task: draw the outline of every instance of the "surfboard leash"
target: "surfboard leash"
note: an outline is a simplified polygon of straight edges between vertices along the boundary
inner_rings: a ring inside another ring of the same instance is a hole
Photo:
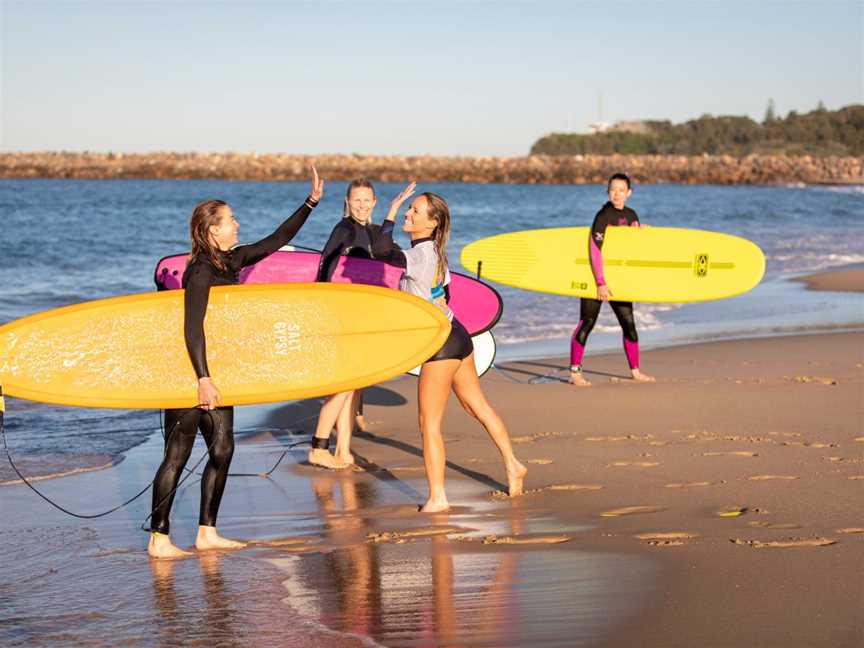
[[[106,511],[94,514],[87,514],[77,513],[66,508],[54,501],[34,486],[21,472],[13,460],[8,444],[4,421],[5,409],[5,403],[2,391],[2,386],[0,386],[0,436],[2,436],[4,450],[10,465],[15,473],[23,483],[41,498],[55,508],[66,514],[79,519],[95,519],[104,517],[131,504],[149,490],[155,481],[155,477],[141,490],[131,498],[116,506]],[[189,475],[179,481],[177,485],[159,504],[160,505],[171,495],[188,479]],[[209,454],[209,446],[207,452],[203,453],[193,468],[193,472]],[[183,419],[181,417],[168,435],[174,433]],[[152,513],[142,522],[142,527],[151,517]]]

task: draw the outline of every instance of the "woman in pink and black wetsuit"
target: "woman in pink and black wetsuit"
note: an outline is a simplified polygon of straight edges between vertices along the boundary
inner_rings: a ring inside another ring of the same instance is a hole
[[[585,379],[582,370],[582,360],[587,339],[597,320],[603,301],[608,301],[622,329],[623,335],[623,345],[633,379],[642,382],[653,382],[654,378],[641,372],[639,366],[639,347],[632,302],[615,301],[610,299],[613,293],[606,283],[603,272],[602,248],[607,226],[620,226],[647,227],[640,224],[636,212],[624,204],[632,193],[630,178],[622,173],[616,173],[608,180],[607,191],[609,200],[596,215],[590,231],[589,244],[589,254],[591,266],[597,286],[598,299],[581,298],[580,307],[580,320],[571,337],[571,350],[570,383],[579,386],[590,386],[590,382]]]

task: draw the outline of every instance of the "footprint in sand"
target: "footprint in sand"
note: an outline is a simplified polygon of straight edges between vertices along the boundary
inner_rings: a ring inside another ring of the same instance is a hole
[[[700,487],[709,486],[713,484],[713,482],[705,481],[699,482],[677,483],[666,484],[665,488],[685,489],[693,487]]]
[[[801,384],[805,384],[809,383],[832,386],[838,385],[838,381],[831,377],[814,376],[804,375],[797,375],[792,377],[784,376],[784,378],[787,382],[791,382]]]
[[[600,490],[604,487],[600,485],[565,484],[564,484],[552,484],[540,490],[563,491],[593,491]]]
[[[627,515],[661,512],[665,510],[664,508],[652,506],[630,506],[628,507],[622,507],[606,511],[600,514],[601,517],[617,517]]]
[[[828,458],[829,461],[833,463],[864,463],[864,459],[860,458],[849,458],[833,456]]]
[[[611,463],[606,466],[611,467],[624,467],[628,466],[637,467],[654,467],[659,465],[659,462],[648,462],[626,461],[617,461]]]
[[[858,475],[854,476],[849,476],[848,479],[851,480],[864,480],[864,475]]]
[[[532,489],[524,491],[523,496],[536,495],[548,491],[595,491],[603,489],[603,486],[599,485],[567,484],[554,484],[542,488]],[[504,500],[511,499],[507,493],[499,490],[491,493],[492,498],[498,500]]]
[[[683,546],[687,544],[687,541],[699,537],[698,534],[686,532],[659,532],[655,533],[641,533],[634,536],[635,538],[646,541],[648,545],[662,547]]]
[[[788,441],[783,443],[780,445],[787,446],[805,447],[818,449],[825,448],[832,448],[837,447],[837,444],[816,442],[796,441]]]
[[[756,475],[748,478],[749,480],[756,481],[781,480],[796,480],[800,478],[798,476],[784,475]]]
[[[835,530],[837,533],[846,534],[853,534],[864,533],[864,528],[860,527],[850,527],[848,528],[843,528]]]
[[[747,540],[736,538],[730,540],[733,544],[746,545],[755,548],[785,548],[808,547],[818,547],[836,544],[837,541],[833,539],[819,537],[821,538],[792,538],[779,540],[769,541]]]
[[[631,441],[635,440],[637,441],[653,439],[653,435],[649,434],[644,435],[636,435],[614,436],[597,436],[587,437],[583,440],[593,442],[608,442]]]
[[[755,457],[759,456],[757,453],[748,451],[727,451],[723,452],[710,452],[702,453],[702,456],[728,456],[751,457]]]
[[[784,529],[788,530],[793,529],[798,529],[802,526],[794,523],[770,523],[758,521],[754,521],[747,524],[752,527],[771,529]]]
[[[534,434],[516,437],[511,437],[511,443],[518,444],[533,443],[539,439],[560,436],[560,433],[556,432],[542,432]]]
[[[546,465],[554,463],[552,459],[541,458],[531,459],[527,460],[527,463],[531,464],[540,465]]]
[[[570,541],[572,537],[564,535],[549,535],[527,536],[498,536],[493,534],[483,537],[482,544],[510,544],[517,545],[540,544],[556,544]]]
[[[800,433],[782,432],[769,432],[768,434],[772,436],[793,437],[800,437],[801,435]]]
[[[403,544],[412,539],[457,533],[463,533],[468,529],[450,526],[442,527],[424,527],[402,531],[380,532],[371,532],[367,534],[367,541],[373,543],[392,542],[396,544]]]

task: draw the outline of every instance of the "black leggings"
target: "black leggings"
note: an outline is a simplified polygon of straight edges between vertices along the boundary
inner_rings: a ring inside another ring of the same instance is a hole
[[[583,298],[580,305],[580,321],[573,333],[571,340],[571,371],[581,370],[581,365],[587,339],[595,324],[603,301]],[[639,368],[639,352],[638,337],[633,312],[633,302],[609,301],[610,305],[617,318],[622,330],[625,353],[631,370]]]
[[[176,487],[193,448],[197,430],[200,430],[209,449],[209,459],[202,476],[199,525],[215,526],[218,512],[234,450],[233,427],[234,407],[223,407],[206,412],[199,408],[165,410],[165,427],[166,441],[165,456],[158,470],[154,481],[151,526],[151,531],[169,534],[169,517]]]
[[[587,339],[597,320],[603,303],[601,300],[582,298],[580,306],[580,326],[575,335],[576,341],[584,347]],[[625,338],[631,342],[637,342],[638,338],[633,311],[633,302],[609,301],[611,307],[618,320]]]

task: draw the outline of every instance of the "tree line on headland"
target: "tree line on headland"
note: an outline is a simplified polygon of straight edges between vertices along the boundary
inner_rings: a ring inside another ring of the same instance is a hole
[[[734,116],[713,117],[708,115],[680,124],[673,124],[669,121],[649,121],[629,122],[627,126],[587,135],[554,133],[541,138],[532,147],[531,154],[559,155],[614,154],[645,155],[726,155],[743,156],[755,154],[766,155],[864,156],[864,105],[851,105],[835,111],[829,111],[821,107],[806,114],[791,112],[784,118],[777,117],[770,101],[763,123],[759,123],[748,117]]]
[[[623,171],[629,173],[637,183],[663,182],[693,184],[753,184],[822,183],[835,184],[864,183],[864,106],[852,106],[828,115],[842,114],[851,127],[845,131],[844,149],[837,148],[834,155],[814,154],[808,147],[780,152],[732,154],[723,149],[718,152],[674,152],[604,151],[600,153],[569,153],[559,150],[553,154],[537,152],[539,141],[529,156],[508,158],[496,157],[390,156],[364,155],[317,155],[159,152],[142,154],[53,152],[37,153],[0,153],[0,178],[155,179],[213,179],[259,181],[306,181],[309,163],[315,163],[323,177],[337,182],[364,176],[382,182],[404,182],[410,178],[425,182],[462,182],[528,184],[603,184],[612,173]],[[724,125],[744,118],[714,118],[714,132],[723,132]],[[816,152],[831,149],[825,138],[822,148],[814,147]],[[602,133],[594,136],[559,136],[589,138],[607,135]],[[782,120],[791,129],[790,116]],[[698,121],[707,128],[707,117]]]

